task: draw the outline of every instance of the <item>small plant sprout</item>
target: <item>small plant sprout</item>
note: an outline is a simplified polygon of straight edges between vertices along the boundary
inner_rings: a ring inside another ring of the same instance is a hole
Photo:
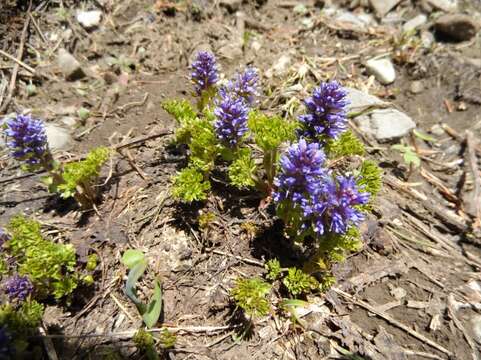
[[[312,276],[303,272],[302,270],[295,268],[289,268],[287,274],[283,280],[283,284],[292,296],[296,296],[308,293],[319,288],[319,284],[317,280]]]
[[[126,250],[122,257],[122,263],[130,269],[125,287],[125,293],[136,306],[145,324],[148,328],[152,328],[157,322],[160,316],[162,309],[162,293],[160,281],[155,278],[154,285],[154,292],[149,303],[145,304],[137,297],[135,289],[138,281],[146,271],[148,264],[144,254],[139,250]]]
[[[277,259],[272,259],[268,261],[267,262],[265,266],[268,272],[266,276],[268,280],[274,281],[278,279],[282,276],[282,269],[280,263]]]
[[[394,151],[395,150],[399,151],[402,155],[404,163],[408,166],[409,170],[408,174],[407,175],[407,179],[409,179],[416,168],[420,167],[421,163],[421,161],[417,153],[416,154],[416,150],[413,146],[400,144],[396,144],[391,147]]]
[[[86,159],[77,162],[69,163],[64,165],[61,173],[62,181],[60,184],[52,184],[60,194],[62,198],[74,197],[79,204],[85,209],[92,207],[98,197],[98,188],[96,185],[102,165],[109,159],[111,153],[109,148],[104,147],[100,147],[91,151],[87,154]]]
[[[258,278],[253,278],[251,279],[238,279],[235,286],[231,291],[231,294],[237,306],[242,309],[249,318],[266,316],[270,311],[270,306],[267,297],[271,289],[271,285]]]

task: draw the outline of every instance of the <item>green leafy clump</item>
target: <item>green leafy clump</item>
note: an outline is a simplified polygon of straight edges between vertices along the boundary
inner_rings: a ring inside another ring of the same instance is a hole
[[[199,215],[198,220],[199,227],[202,229],[207,229],[213,223],[216,218],[216,216],[214,212],[208,211],[209,212],[204,212]]]
[[[97,192],[94,187],[96,181],[100,173],[102,165],[107,161],[111,154],[111,150],[105,147],[99,147],[89,152],[85,160],[66,164],[61,172],[62,182],[57,185],[57,190],[63,198],[75,197],[78,202],[84,207],[88,207],[94,202],[97,197]]]
[[[197,119],[192,123],[191,132],[193,135],[189,142],[187,143],[190,151],[190,163],[200,169],[206,171],[210,171],[214,165],[214,161],[219,153],[218,141],[217,140],[212,122],[204,118],[202,119]]]
[[[357,182],[359,186],[363,187],[363,191],[371,193],[371,199],[377,195],[381,189],[382,185],[382,172],[378,165],[373,161],[369,160],[365,160],[362,164],[359,172],[360,178]]]
[[[174,347],[177,340],[175,335],[166,328],[163,328],[159,335],[159,339],[161,346],[165,349],[169,349]]]
[[[268,314],[270,310],[270,306],[267,297],[272,286],[259,278],[253,278],[251,279],[238,279],[235,287],[231,290],[231,294],[234,299],[237,306],[243,309],[246,314],[250,317],[264,316]]]
[[[288,269],[288,274],[284,277],[283,282],[284,285],[291,294],[295,296],[303,294],[308,293],[319,288],[319,284],[317,280],[312,276],[303,272],[303,271],[294,267]]]
[[[174,117],[177,122],[182,125],[191,121],[196,118],[197,114],[190,102],[184,99],[180,100],[169,100],[162,103],[163,109]]]
[[[280,263],[278,259],[275,258],[268,261],[267,262],[265,266],[268,272],[266,276],[266,278],[272,281],[274,281],[280,278],[282,274],[282,269]]]
[[[327,141],[326,146],[326,152],[330,158],[337,158],[345,156],[360,155],[364,155],[365,151],[365,148],[362,142],[355,136],[351,130],[347,130],[336,140],[331,140]]]
[[[54,243],[43,238],[40,231],[40,223],[26,218],[21,214],[11,219],[7,227],[12,237],[5,245],[7,252],[16,258],[19,273],[23,275],[28,275],[35,286],[38,293],[42,298],[52,294],[57,300],[72,293],[77,286],[79,280],[78,276],[75,272],[76,258],[74,247],[70,244],[67,245]]]
[[[342,262],[346,259],[346,253],[358,251],[362,248],[362,242],[360,233],[357,227],[350,227],[346,233],[347,234],[337,234],[331,233],[324,236],[323,241],[319,243],[319,247],[315,255],[310,258],[308,262],[304,266],[304,270],[307,271],[312,272],[321,270],[322,272],[329,271],[333,263]]]
[[[294,141],[296,137],[296,130],[298,126],[297,122],[285,120],[279,116],[269,116],[258,111],[251,111],[249,114],[248,124],[253,136],[254,140],[258,146],[262,148],[264,151],[277,150],[283,142]]]
[[[156,360],[160,358],[155,350],[155,341],[153,335],[143,329],[139,329],[135,334],[133,338],[133,341],[138,349],[142,352],[145,352],[147,359],[152,360]]]
[[[210,182],[206,180],[204,174],[194,166],[190,166],[180,171],[174,178],[174,185],[173,192],[173,196],[186,202],[205,200],[210,189]]]
[[[8,303],[0,306],[0,327],[6,329],[12,337],[12,344],[1,344],[3,345],[7,345],[19,355],[26,350],[29,344],[28,341],[28,337],[35,335],[43,316],[44,310],[44,306],[34,300],[28,300],[23,302],[17,309]]]
[[[239,150],[236,158],[229,167],[229,177],[232,184],[240,189],[245,188],[253,187],[256,185],[255,178],[256,167],[250,148],[243,148]]]

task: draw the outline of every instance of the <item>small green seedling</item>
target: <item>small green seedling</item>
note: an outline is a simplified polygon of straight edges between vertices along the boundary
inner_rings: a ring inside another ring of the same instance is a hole
[[[407,177],[407,179],[409,179],[413,172],[415,168],[419,168],[421,164],[421,160],[416,152],[415,148],[411,146],[407,145],[399,144],[397,144],[390,147],[394,150],[396,150],[400,152],[403,156],[403,160],[405,164],[409,167],[409,171]]]
[[[125,288],[125,293],[136,306],[145,324],[148,328],[152,328],[157,322],[160,316],[162,308],[162,293],[160,281],[155,278],[154,285],[154,292],[149,303],[145,304],[137,297],[135,288],[138,281],[142,276],[147,268],[148,264],[144,254],[139,250],[126,250],[122,257],[122,263],[130,269]]]
[[[269,300],[267,298],[272,286],[259,278],[253,278],[251,279],[238,279],[235,287],[231,290],[231,294],[234,299],[237,306],[244,310],[245,314],[251,318],[264,316],[268,314],[270,310]]]
[[[288,269],[288,273],[283,280],[283,284],[292,295],[296,296],[308,293],[314,290],[319,289],[319,284],[317,280],[312,276],[303,272],[303,271],[294,267]]]

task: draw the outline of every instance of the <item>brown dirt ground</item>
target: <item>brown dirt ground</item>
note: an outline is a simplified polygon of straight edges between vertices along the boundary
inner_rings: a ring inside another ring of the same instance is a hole
[[[466,165],[452,162],[465,156],[465,145],[448,134],[434,135],[436,143],[416,142],[424,151],[422,168],[438,179],[442,186],[416,172],[405,185],[405,172],[398,154],[366,137],[371,157],[383,164],[386,183],[364,232],[365,248],[334,269],[338,279],[335,290],[308,299],[318,306],[304,317],[309,327],[303,331],[280,312],[258,321],[251,339],[236,343],[232,337],[237,319],[227,293],[237,277],[262,274],[264,269],[246,258],[260,263],[277,256],[284,267],[299,262],[274,225],[258,210],[259,200],[225,187],[220,180],[207,203],[183,207],[169,197],[170,177],[185,163],[184,153],[170,146],[170,136],[153,139],[129,149],[145,179],[132,167],[124,152],[111,163],[111,179],[105,187],[98,213],[79,214],[70,203],[60,202],[46,192],[36,175],[13,182],[7,179],[22,173],[7,156],[0,157],[0,225],[20,211],[36,216],[60,240],[74,243],[82,260],[91,250],[99,253],[102,260],[94,290],[79,292],[70,306],[50,305],[44,322],[49,334],[62,335],[52,341],[60,359],[99,359],[115,352],[122,358],[140,358],[130,338],[82,336],[136,330],[142,323],[135,309],[122,292],[126,269],[119,263],[121,252],[130,247],[144,249],[150,260],[151,271],[142,286],[146,289],[155,275],[163,281],[163,324],[178,329],[176,346],[162,355],[167,359],[319,359],[323,358],[368,359],[469,359],[481,356],[473,332],[471,319],[479,315],[480,293],[474,284],[480,284],[481,253],[478,240],[468,234],[472,218],[467,208],[473,180]],[[480,103],[471,96],[480,85],[481,69],[465,61],[481,54],[480,36],[466,44],[436,43],[432,50],[409,50],[410,61],[397,63],[398,80],[387,88],[370,82],[361,63],[370,55],[393,51],[391,39],[398,33],[395,26],[382,25],[363,32],[341,29],[320,14],[320,8],[307,6],[314,27],[306,29],[287,1],[245,2],[240,9],[245,15],[244,26],[251,36],[241,47],[228,47],[239,40],[239,19],[212,1],[194,1],[201,14],[180,3],[176,12],[157,10],[165,1],[140,0],[132,1],[106,1],[101,29],[86,33],[71,15],[67,21],[59,21],[55,2],[36,11],[35,18],[48,40],[45,44],[33,26],[28,35],[29,50],[23,60],[45,75],[33,80],[40,92],[30,99],[24,95],[29,73],[20,72],[18,90],[8,111],[28,109],[50,122],[82,106],[91,109],[92,116],[74,132],[79,137],[70,152],[56,154],[61,159],[87,152],[90,148],[175,128],[173,122],[160,107],[162,99],[188,97],[187,65],[194,50],[206,46],[219,55],[223,71],[227,74],[249,62],[265,72],[284,54],[290,54],[291,62],[284,75],[262,79],[265,90],[273,96],[263,102],[262,108],[279,111],[291,97],[303,98],[304,92],[284,97],[281,90],[296,83],[312,86],[324,79],[335,77],[347,85],[360,88],[390,101],[415,119],[419,129],[429,132],[433,124],[446,123],[463,137],[467,128],[480,137]],[[13,54],[27,11],[13,2],[5,4],[0,16],[0,48]],[[89,75],[80,82],[65,82],[55,67],[55,49],[62,44],[76,55]],[[196,219],[199,210],[215,212],[216,220],[208,231],[199,230]],[[398,327],[399,323],[440,345],[444,352]],[[412,80],[420,78],[426,90],[415,96],[409,90]],[[396,10],[416,15],[421,10],[409,1]],[[95,8],[95,2],[64,2],[70,11],[80,6]],[[50,40],[52,35],[65,33],[67,29],[73,30],[69,41]],[[129,66],[109,65],[109,57],[132,60]],[[191,326],[211,326],[217,330],[200,332],[181,329]],[[258,235],[247,234],[241,224],[256,223]],[[480,2],[465,2],[461,6],[481,12]],[[307,64],[311,71],[300,79],[299,64]],[[276,307],[282,293],[278,288],[271,296]],[[445,186],[460,202],[447,201]],[[385,317],[375,315],[366,305],[380,311]],[[256,51],[252,46],[254,41],[263,45]],[[468,109],[458,112],[461,101]],[[451,215],[456,211],[458,223]]]

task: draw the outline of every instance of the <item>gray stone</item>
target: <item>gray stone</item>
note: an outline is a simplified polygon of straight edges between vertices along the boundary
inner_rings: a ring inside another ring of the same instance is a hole
[[[60,69],[66,80],[77,80],[85,76],[85,74],[80,64],[75,57],[66,50],[61,47],[58,52],[57,62]]]
[[[373,18],[368,14],[362,14],[356,15],[351,12],[347,11],[338,11],[335,16],[335,22],[346,25],[353,29],[356,29],[362,31],[366,31],[369,25],[373,23]]]
[[[46,133],[48,141],[49,148],[53,151],[60,150],[65,150],[71,147],[72,143],[73,143],[73,139],[68,130],[62,127],[60,127],[54,124],[49,123],[45,125]]]
[[[422,31],[421,34],[421,42],[423,47],[427,49],[430,49],[433,45],[435,41],[434,36],[431,32],[427,31]]]
[[[348,107],[348,112],[352,112],[359,113],[369,108],[378,107],[386,107],[388,104],[377,97],[356,89],[347,87],[346,89],[347,93],[347,98],[350,103]]]
[[[219,3],[219,5],[224,7],[231,13],[238,11],[242,3],[242,0],[221,0]]]
[[[391,84],[395,81],[396,77],[396,73],[393,65],[390,59],[386,58],[380,59],[371,59],[367,61],[365,65],[367,70],[369,74],[374,75],[377,80],[381,83],[385,85]]]
[[[432,6],[435,10],[440,10],[446,12],[453,12],[457,10],[458,8],[458,1],[456,0],[427,0],[427,3]]]
[[[422,81],[416,80],[412,82],[411,81],[410,88],[410,92],[414,94],[418,94],[422,92],[424,90],[424,86]]]
[[[419,14],[419,15],[406,22],[403,26],[403,31],[405,32],[409,32],[415,30],[426,23],[427,21],[427,16],[424,14]]]
[[[469,40],[477,34],[478,28],[477,24],[470,16],[461,14],[448,14],[440,17],[435,21],[434,26],[436,33],[450,40],[456,41],[460,42]]]
[[[445,135],[445,131],[439,124],[435,124],[431,127],[430,131],[433,135],[440,136],[441,136]]]
[[[92,29],[98,27],[102,18],[102,11],[98,10],[94,10],[90,11],[79,11],[77,14],[76,18],[79,23],[85,28],[88,29]]]
[[[67,127],[73,129],[77,127],[78,126],[77,121],[74,117],[69,116],[65,116],[60,119],[60,122]]]
[[[400,0],[370,0],[370,5],[372,8],[376,13],[379,18],[383,17],[390,11],[399,3],[402,1]]]
[[[481,315],[475,315],[471,320],[472,330],[473,328],[473,334],[476,341],[480,344],[481,344]]]
[[[366,115],[359,116],[356,121],[361,131],[373,136],[379,141],[387,141],[403,137],[416,127],[415,122],[406,114],[395,109],[377,109]]]

